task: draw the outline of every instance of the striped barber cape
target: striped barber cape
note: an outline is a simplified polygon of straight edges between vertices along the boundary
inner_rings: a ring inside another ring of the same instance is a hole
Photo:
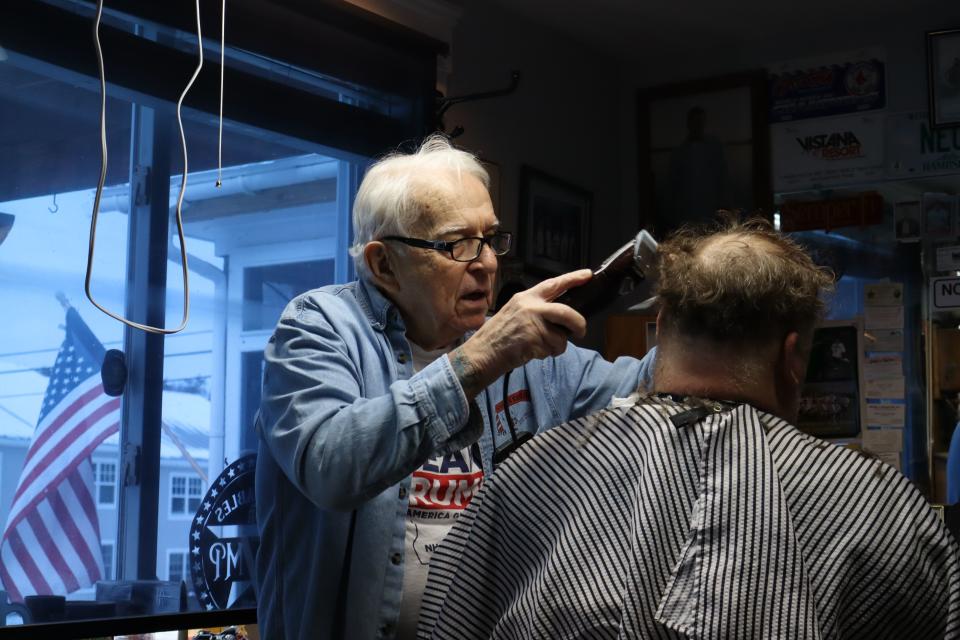
[[[956,543],[919,492],[895,469],[863,454],[810,437],[783,420],[747,405],[717,405],[694,420],[669,419],[711,405],[652,396],[553,428],[522,447],[491,477],[433,556],[420,621],[419,638],[578,638],[897,639],[954,638],[960,636],[960,576]]]

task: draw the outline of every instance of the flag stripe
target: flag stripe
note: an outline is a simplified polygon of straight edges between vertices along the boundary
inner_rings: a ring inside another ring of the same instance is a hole
[[[72,513],[73,517],[65,520],[79,532],[78,525],[85,525],[86,535],[81,534],[81,539],[86,539],[87,544],[78,546],[77,550],[89,576],[93,579],[99,578],[101,573],[99,567],[102,560],[99,553],[96,558],[92,556],[91,548],[95,548],[99,551],[100,544],[96,509],[89,492],[89,487],[82,484],[78,477],[75,475],[70,477],[71,488],[77,499],[65,503],[73,506],[75,511],[80,506],[86,518],[81,517],[80,514]]]
[[[62,454],[73,445],[84,438],[93,439],[97,444],[108,436],[111,432],[97,434],[90,432],[89,427],[93,425],[103,417],[119,409],[119,398],[114,398],[110,402],[103,404],[81,421],[62,438],[57,443],[29,472],[26,477],[22,478],[14,498],[14,502],[30,487],[38,476],[61,458]],[[76,461],[86,456],[75,456]]]
[[[50,505],[62,523],[67,536],[73,543],[73,548],[79,556],[87,575],[91,582],[100,576],[100,570],[96,558],[91,557],[89,540],[91,535],[82,533],[76,523],[83,521],[74,517],[67,505],[73,501],[68,497],[65,501],[60,492],[50,493]],[[73,491],[69,486],[65,486],[61,490],[69,493],[72,498]],[[99,535],[97,542],[99,547]]]
[[[40,516],[39,510],[32,510],[26,519],[40,547],[45,549],[45,553],[56,573],[61,577],[68,593],[79,588],[79,583],[67,564],[55,542],[51,537],[46,524]]]
[[[70,462],[75,465],[85,457],[89,456],[105,439],[114,433],[119,429],[119,423],[115,423],[107,430],[95,441],[89,444],[76,455]],[[8,526],[15,526],[24,515],[24,512],[35,507],[46,496],[41,492],[37,492],[28,504],[11,510],[11,515],[14,519]],[[70,468],[66,468],[57,473],[51,481],[46,486],[55,486],[67,476],[73,470]]]
[[[16,585],[22,584],[26,579],[19,564],[14,555],[10,545],[5,543],[0,548],[0,577],[7,591],[11,602],[15,602],[22,601],[23,597]]]
[[[78,535],[75,541],[69,534],[67,525],[75,529],[72,522],[63,522],[56,514],[53,508],[51,500],[46,500],[38,505],[37,511],[42,518],[47,530],[53,534],[59,529],[64,530],[66,537],[58,546],[58,550],[63,556],[65,562],[70,571],[76,578],[78,584],[82,584],[89,580],[88,573],[76,551],[77,545],[85,545],[86,541]],[[55,491],[50,497],[59,495]]]
[[[35,562],[33,561],[31,552],[25,545],[21,535],[22,528],[18,527],[12,531],[9,540],[14,555],[17,559],[28,581],[33,593],[48,594],[54,593],[51,587],[43,577]]]
[[[96,397],[90,400],[83,399],[86,394],[85,388],[94,391],[100,389],[100,384],[94,375],[89,380],[81,384],[78,389],[65,396],[61,402],[62,406],[74,409],[66,420],[57,423],[55,428],[42,422],[38,425],[36,433],[47,437],[41,445],[31,446],[21,474],[22,477],[39,465],[46,454],[64,438],[64,434],[69,433],[82,420],[100,405],[116,400],[101,393]],[[55,416],[50,421],[57,420]]]
[[[104,394],[98,371],[105,350],[76,311],[69,308],[66,317],[66,332],[51,371],[33,438],[28,450],[0,544],[0,580],[14,602],[33,594],[66,594],[93,585],[103,574],[99,523],[94,494],[95,480],[91,454],[107,438],[119,430],[120,400]]]
[[[69,396],[64,400],[69,402],[66,409],[55,416],[51,422],[45,425],[42,421],[37,428],[37,434],[28,451],[25,461],[25,466],[32,460],[34,456],[55,433],[86,404],[94,400],[103,393],[102,385],[96,382],[96,376],[88,379],[96,385],[87,390],[79,389],[69,395],[81,394],[76,400],[70,401]]]

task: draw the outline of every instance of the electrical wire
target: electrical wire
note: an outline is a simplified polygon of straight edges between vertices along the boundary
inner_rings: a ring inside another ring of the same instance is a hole
[[[93,28],[93,34],[99,73],[101,97],[100,120],[101,155],[101,168],[92,211],[85,281],[85,293],[90,302],[103,313],[133,328],[152,333],[163,334],[172,334],[180,332],[186,327],[189,317],[189,284],[187,256],[182,217],[182,205],[187,184],[188,168],[187,148],[181,113],[183,100],[198,76],[203,64],[203,50],[200,19],[200,1],[196,0],[197,33],[198,47],[198,64],[177,103],[176,113],[183,155],[183,169],[181,183],[176,206],[176,221],[180,247],[183,282],[183,316],[180,325],[173,329],[161,328],[135,322],[116,314],[99,304],[94,298],[91,292],[92,269],[95,250],[96,228],[102,194],[106,177],[107,165],[106,117],[106,85],[104,63],[99,34],[103,8],[103,0],[97,0],[97,5]],[[134,207],[131,199],[130,213],[133,214]]]
[[[220,89],[219,120],[218,145],[218,169],[216,185],[217,189],[222,186],[222,159],[223,125],[224,74],[225,62],[225,20],[226,0],[222,0],[221,17],[221,41],[220,52],[221,56],[220,63]]]

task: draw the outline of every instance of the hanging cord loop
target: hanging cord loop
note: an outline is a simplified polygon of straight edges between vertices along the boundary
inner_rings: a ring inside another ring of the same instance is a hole
[[[188,168],[188,156],[181,112],[183,100],[198,76],[203,64],[203,48],[200,19],[200,1],[196,0],[198,55],[198,64],[177,102],[176,113],[180,136],[183,156],[183,169],[181,183],[176,206],[176,221],[180,247],[183,282],[183,317],[179,326],[172,329],[151,326],[132,321],[112,312],[101,305],[94,299],[90,288],[95,247],[97,221],[107,168],[106,113],[106,87],[104,63],[99,34],[104,0],[97,0],[97,5],[93,31],[99,74],[101,94],[100,124],[101,144],[101,169],[92,212],[85,281],[85,293],[90,302],[101,311],[113,318],[133,328],[156,334],[171,334],[179,332],[186,327],[189,317],[189,288],[188,267],[182,217],[182,205],[187,184]],[[131,202],[130,212],[132,216],[133,207]]]

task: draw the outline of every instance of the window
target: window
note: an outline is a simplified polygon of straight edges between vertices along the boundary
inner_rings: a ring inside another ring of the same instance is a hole
[[[101,550],[103,562],[103,580],[112,580],[114,577],[114,563],[115,545],[113,541],[106,542],[101,542]]]
[[[177,550],[167,550],[166,579],[170,581],[180,581],[184,580],[189,581],[188,554],[187,550],[183,549]]]
[[[274,7],[264,2],[234,9],[258,14],[234,21],[237,44],[227,46],[225,114],[222,172],[218,172],[217,84],[210,64],[187,99],[183,117],[190,161],[183,215],[192,317],[185,331],[161,337],[128,330],[87,303],[83,289],[93,196],[99,173],[99,85],[89,38],[51,38],[49,33],[90,33],[91,6],[71,0],[0,3],[0,214],[0,308],[30,310],[0,315],[0,460],[0,525],[29,541],[54,540],[17,546],[22,561],[54,566],[54,545],[80,540],[68,532],[81,529],[83,570],[73,577],[52,569],[39,581],[2,584],[12,602],[35,593],[94,599],[98,580],[153,581],[158,576],[189,580],[190,526],[207,490],[224,468],[253,447],[252,420],[259,395],[260,354],[286,299],[309,289],[351,278],[349,217],[359,178],[368,158],[421,135],[432,99],[434,52],[392,39],[377,40],[374,26],[350,33],[357,21],[323,20],[332,9],[305,4],[304,33],[319,46],[342,49],[295,59],[287,38],[261,37]],[[183,172],[179,135],[169,99],[183,90],[183,81],[169,70],[194,67],[193,26],[159,4],[133,3],[150,24],[112,9],[102,30],[109,88],[106,103],[107,175],[98,219],[91,291],[106,309],[153,324],[174,327],[181,317],[183,293],[177,230],[171,214]],[[30,482],[37,464],[67,469],[79,502],[96,505],[95,514],[67,505],[68,514],[86,516],[40,536],[27,529],[42,521],[26,511],[17,491],[38,495],[56,488]],[[79,408],[91,447],[72,458],[28,455],[36,433],[68,419]],[[126,390],[117,398],[100,392],[100,365],[107,349],[122,349],[129,369]],[[347,37],[320,38],[339,29]],[[3,568],[13,567],[8,554],[5,546]],[[258,26],[248,34],[238,33],[247,24]],[[129,473],[137,482],[120,482]]]
[[[182,475],[170,475],[170,515],[186,515],[192,517],[199,507],[203,492],[203,485],[201,479],[197,477]]]
[[[115,462],[94,462],[97,503],[98,507],[115,507],[116,503],[116,487],[117,481],[116,470],[117,466]]]

